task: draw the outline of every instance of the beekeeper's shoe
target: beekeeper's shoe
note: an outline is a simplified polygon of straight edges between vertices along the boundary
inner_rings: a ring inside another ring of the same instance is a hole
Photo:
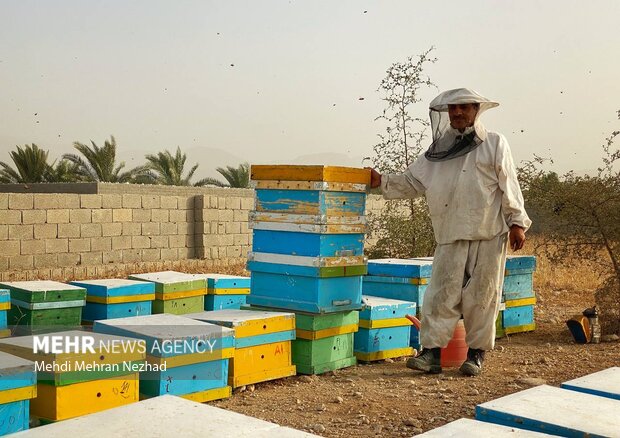
[[[468,376],[476,376],[480,374],[482,370],[482,365],[484,360],[485,354],[485,350],[473,349],[469,348],[467,355],[467,360],[461,365],[460,370],[461,373]]]
[[[442,372],[441,363],[441,348],[432,348],[428,349],[424,349],[418,356],[407,359],[406,366],[411,369],[423,371],[432,374],[437,374]]]

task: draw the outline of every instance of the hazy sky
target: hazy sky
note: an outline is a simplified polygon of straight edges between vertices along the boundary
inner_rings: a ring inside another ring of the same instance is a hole
[[[191,163],[200,162],[197,176],[214,175],[213,167],[245,161],[252,163],[318,162],[359,166],[363,157],[369,155],[383,126],[374,120],[384,107],[376,90],[389,65],[434,46],[438,62],[427,70],[440,90],[466,86],[502,104],[484,115],[486,128],[506,134],[517,161],[530,158],[533,153],[554,157],[559,169],[589,170],[599,165],[600,147],[606,136],[620,125],[615,112],[620,108],[620,1],[592,1],[396,1],[257,1],[48,1],[0,0],[0,161],[9,161],[8,152],[18,145],[34,143],[50,150],[53,157],[72,150],[73,141],[100,143],[114,134],[122,157],[131,166],[142,164],[144,154],[181,146]],[[436,90],[427,90],[419,110],[423,115]]]

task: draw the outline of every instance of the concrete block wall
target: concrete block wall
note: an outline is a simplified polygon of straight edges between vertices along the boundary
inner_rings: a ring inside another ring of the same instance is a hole
[[[190,260],[199,260],[188,265],[206,268],[244,263],[252,242],[248,221],[249,212],[254,208],[254,193],[251,189],[191,188],[158,187],[156,191],[148,186],[117,184],[106,184],[97,189],[100,193],[0,193],[0,280],[46,278],[64,279],[114,276],[127,270],[136,272],[140,269],[172,269],[187,266]],[[367,203],[367,212],[379,212],[385,203],[379,196],[371,195]]]

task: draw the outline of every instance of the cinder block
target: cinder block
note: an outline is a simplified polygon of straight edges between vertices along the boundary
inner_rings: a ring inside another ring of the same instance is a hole
[[[52,239],[57,238],[57,234],[58,226],[57,224],[34,224],[34,239]]]
[[[80,237],[80,231],[81,225],[79,224],[62,223],[58,225],[58,238],[76,238]],[[58,211],[64,211],[62,210],[55,210]]]
[[[98,210],[92,210],[92,222],[95,223],[111,223],[113,220],[112,209],[100,209]]]
[[[208,207],[210,200],[209,195],[196,195],[194,199],[194,207],[196,210],[200,210],[205,208],[205,204]]]
[[[34,239],[34,225],[9,225],[8,234],[8,239],[13,240]]]
[[[122,235],[129,236],[136,236],[141,234],[141,223],[125,222],[123,223],[122,224]]]
[[[4,210],[8,209],[8,193],[0,193],[0,210]]]
[[[0,225],[0,240],[8,240],[8,225]]]
[[[81,208],[83,209],[69,209],[69,219],[71,223],[91,223],[92,215],[90,209]]]
[[[46,222],[46,210],[24,210],[22,213],[22,224],[41,224]]]
[[[18,256],[21,254],[20,247],[20,240],[11,240],[13,241],[8,241],[2,242],[2,251],[0,252],[0,256],[8,256],[12,257],[14,256]]]
[[[21,224],[22,220],[22,215],[21,211],[9,210],[0,210],[0,224]]]
[[[172,235],[177,234],[177,224],[172,222],[168,222],[166,223],[162,223],[160,226],[160,231],[161,235]]]
[[[82,238],[78,239],[69,239],[69,253],[78,253],[89,252],[91,248],[90,247],[90,238]]]
[[[224,210],[226,207],[226,197],[218,197],[218,209]]]
[[[144,208],[155,209],[159,209],[161,204],[160,203],[160,196],[154,195],[143,195],[142,198],[142,207]]]
[[[116,250],[131,249],[132,241],[132,236],[114,236],[116,237],[112,237],[112,250]]]
[[[186,210],[186,221],[189,222],[194,222],[195,220],[195,211],[193,210]]]
[[[123,194],[122,197],[122,208],[140,209],[142,207],[141,196],[142,195],[136,194]]]
[[[159,235],[161,231],[160,230],[160,223],[158,222],[147,222],[149,223],[145,223],[141,224],[142,227],[141,234],[145,236]]]
[[[191,259],[195,257],[195,252],[194,248],[179,248],[179,259],[185,260],[186,259]]]
[[[196,236],[194,235],[186,235],[185,238],[185,246],[188,247],[192,247],[196,246]]]
[[[102,228],[101,224],[81,224],[81,237],[101,237],[102,235]]]
[[[151,236],[151,248],[169,248],[168,243],[168,236]]]
[[[34,209],[44,209],[42,210],[62,208],[65,206],[61,206],[59,201],[60,199],[57,194],[34,194]],[[35,263],[36,266],[36,260]]]
[[[101,207],[103,208],[120,209],[122,208],[122,195],[118,194],[105,194],[103,195],[102,196],[102,202]]]
[[[160,201],[160,208],[165,209],[176,209],[178,208],[177,197],[173,196],[161,196]]]
[[[161,253],[160,249],[156,249],[153,248],[149,249],[143,249],[142,252],[142,260],[146,262],[157,262],[161,260]]]
[[[227,254],[226,247],[222,246],[217,248],[218,253],[216,258],[220,260],[223,260],[227,258]],[[211,249],[216,249],[214,248],[213,248]]]
[[[225,247],[226,246],[230,246],[234,244],[234,240],[233,235],[225,234],[221,235],[218,235],[219,241],[219,246]]]
[[[50,254],[59,253],[67,253],[69,250],[68,239],[46,239],[45,241],[46,253]]]
[[[192,196],[180,196],[178,197],[177,198],[177,208],[181,210],[192,209],[194,209],[194,205],[195,203],[194,198],[196,197]]]
[[[213,195],[210,198],[209,204],[208,207],[212,209],[216,209],[217,211],[218,205],[218,197]],[[206,209],[207,207],[205,204],[204,208]]]
[[[9,259],[9,269],[32,269],[34,266],[34,255],[20,255],[18,256],[14,256]]]
[[[151,239],[147,236],[132,236],[132,248],[137,249],[143,249],[150,248],[150,241]]]
[[[98,265],[102,264],[103,262],[103,254],[100,252],[89,252],[87,253],[83,253],[79,256],[81,256],[81,265],[87,266]]]
[[[69,266],[75,266],[79,264],[80,262],[80,255],[76,253],[59,253],[61,254],[57,254],[58,262],[58,266],[66,267]]]
[[[244,210],[253,210],[255,202],[253,197],[249,197],[247,198],[241,198],[241,209]]]
[[[121,263],[123,259],[122,258],[122,250],[113,250],[111,251],[107,251],[103,253],[103,262],[104,264],[115,263]]]
[[[48,210],[46,215],[46,219],[47,223],[62,224],[66,224],[70,222],[70,209],[57,209],[55,210]]]
[[[8,201],[9,206],[8,207],[9,209],[18,210],[28,210],[33,209],[34,203],[34,196],[31,194],[18,194],[10,193]]]
[[[194,223],[180,222],[178,222],[177,225],[178,234],[182,235],[193,234],[194,234],[195,230],[194,229]]]
[[[218,213],[218,220],[222,222],[224,222],[233,221],[233,217],[234,215],[232,210],[219,210]]]
[[[141,261],[141,250],[139,249],[127,249],[122,251],[122,257],[123,263],[133,263]]]
[[[102,207],[102,195],[90,194],[80,195],[80,208],[85,209],[98,209]]]
[[[21,255],[25,255],[44,254],[46,251],[46,247],[45,240],[21,240]]]
[[[80,194],[55,194],[58,198],[59,208],[66,209],[75,209],[80,208]]]
[[[169,222],[169,212],[168,210],[158,209],[153,209],[151,213],[151,221],[154,222]]]
[[[132,209],[122,209],[118,208],[120,209],[114,209],[113,212],[113,222],[131,222],[133,218],[132,213],[133,213]]]
[[[216,234],[220,234],[222,235],[226,233],[225,228],[226,230],[225,225],[227,225],[223,222],[216,222],[215,225]],[[214,229],[212,223],[212,233]]]
[[[172,222],[185,222],[186,220],[186,215],[185,210],[171,210],[169,213],[169,221]]]
[[[241,256],[241,247],[239,246],[230,246],[226,248],[226,256],[229,258],[240,258]]]
[[[0,273],[3,271],[7,271],[9,268],[9,257],[4,256],[0,255]]]
[[[235,196],[226,198],[226,209],[237,210],[241,208],[241,198]]]
[[[240,223],[238,222],[228,222],[225,224],[226,234],[238,234],[241,232],[240,229]]]
[[[248,245],[248,235],[244,234],[236,234],[234,235],[233,236],[233,244],[236,246]]]
[[[236,222],[248,222],[249,218],[248,216],[249,211],[245,210],[234,210],[233,213],[233,220]]]
[[[58,266],[57,254],[53,253],[51,254],[40,254],[34,256],[34,268],[38,269],[45,268],[52,268]]]
[[[91,251],[101,251],[103,252],[112,250],[112,238],[110,237],[99,237],[95,238],[91,238]]]
[[[185,247],[185,236],[183,235],[170,235],[172,236],[168,236],[169,240],[169,247],[172,248],[180,248]]]
[[[150,209],[133,209],[132,212],[132,220],[135,222],[150,222],[151,220],[151,214],[152,210]]]
[[[251,232],[250,228],[249,230],[249,226],[248,222],[240,222],[240,232],[244,234],[250,234]]]
[[[113,236],[120,236],[122,233],[122,223],[103,223],[101,224],[102,228],[102,236],[106,237]]]
[[[166,249],[161,249],[161,259],[164,260],[178,260],[178,248],[170,248]]]

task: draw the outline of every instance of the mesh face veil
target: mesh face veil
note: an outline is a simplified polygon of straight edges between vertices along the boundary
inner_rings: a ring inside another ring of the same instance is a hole
[[[446,91],[437,96],[430,104],[430,116],[433,142],[424,155],[430,161],[445,161],[462,156],[473,150],[486,139],[487,133],[480,119],[481,114],[488,109],[496,107],[498,103],[491,101],[472,90],[463,88]],[[448,105],[467,104],[469,103],[478,104],[479,108],[475,116],[473,126],[466,127],[462,133],[451,126],[448,111]]]

